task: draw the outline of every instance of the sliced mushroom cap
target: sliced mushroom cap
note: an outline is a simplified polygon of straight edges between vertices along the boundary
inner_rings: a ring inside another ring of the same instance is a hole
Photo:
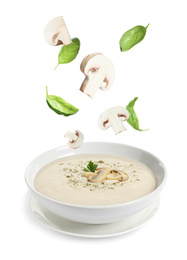
[[[105,130],[110,127],[114,130],[115,134],[117,134],[125,130],[126,130],[125,125],[124,127],[123,121],[128,119],[129,118],[129,114],[127,110],[124,107],[118,106],[114,107],[113,107],[107,110],[100,115],[98,120],[98,124],[100,128],[100,129]]]
[[[107,180],[120,180],[118,179],[122,176],[119,174],[114,173],[116,174],[108,174],[107,176]]]
[[[121,175],[121,178],[120,176],[118,180],[121,181],[126,181],[130,178],[129,177],[128,175],[124,176]]]
[[[63,18],[64,17],[60,16],[58,17],[57,17],[48,22],[44,30],[44,36],[46,41],[51,45],[55,46],[63,44],[64,45],[68,45],[72,43],[70,36]]]
[[[121,174],[117,173],[111,173],[107,175],[107,180],[119,180],[119,179],[121,176]]]
[[[94,177],[98,174],[95,172],[86,172],[82,175],[87,178],[92,177]]]
[[[124,172],[119,170],[120,171],[114,170],[112,170],[110,174],[107,175],[107,179],[110,180],[111,180],[126,181],[129,177],[127,173]]]
[[[81,71],[86,75],[86,77],[81,86],[80,90],[92,98],[98,89],[100,88],[103,90],[108,90],[111,86],[113,82],[114,78],[114,66],[110,59],[109,59],[104,55],[100,53],[94,53],[85,57],[82,62],[80,66]]]
[[[98,171],[97,175],[92,177],[93,176],[88,177],[88,180],[95,183],[100,182],[106,179],[107,175],[107,174],[111,173],[105,168],[99,168]]]
[[[125,172],[120,170],[118,171],[121,175],[121,178],[120,176],[119,181],[125,181],[129,179],[129,175]]]
[[[76,148],[80,147],[83,142],[84,138],[84,135],[79,131],[77,130],[73,133],[68,131],[65,135],[64,137],[69,139],[69,142],[67,143],[68,147],[72,149],[76,149]]]

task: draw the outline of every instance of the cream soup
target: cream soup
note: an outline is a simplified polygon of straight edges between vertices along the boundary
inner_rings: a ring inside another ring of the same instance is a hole
[[[118,204],[128,202],[139,198],[148,194],[154,190],[157,184],[156,177],[152,171],[144,164],[132,159],[110,155],[88,154],[90,155],[78,155],[66,157],[54,161],[41,168],[36,175],[34,182],[35,188],[38,192],[46,196],[55,200],[71,204],[95,206]],[[128,179],[124,181],[112,180],[105,179],[105,180],[96,183],[89,181],[85,174],[84,167],[85,169],[90,161],[98,165],[97,168],[110,168],[116,171],[123,171],[128,175]]]

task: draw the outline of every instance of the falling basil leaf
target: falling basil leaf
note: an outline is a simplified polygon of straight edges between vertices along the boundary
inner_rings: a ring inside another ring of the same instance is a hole
[[[78,109],[67,102],[63,99],[61,97],[52,95],[48,95],[48,90],[46,86],[46,100],[49,107],[55,112],[60,115],[69,116],[74,114],[78,112]]]
[[[136,26],[129,30],[125,32],[122,36],[120,40],[120,48],[122,52],[125,52],[129,50],[134,46],[143,40],[146,34],[147,28],[149,25],[149,24],[145,27],[144,27],[140,25]]]
[[[56,67],[55,66],[55,70],[57,68],[59,64],[64,64],[69,63],[75,59],[79,51],[80,47],[80,42],[78,38],[73,38],[71,44],[62,46],[62,47],[59,53],[58,58],[58,63]]]
[[[129,115],[129,119],[128,117],[127,122],[135,129],[141,131],[146,131],[150,129],[147,129],[143,130],[139,129],[139,121],[137,116],[134,110],[134,106],[136,101],[138,98],[139,97],[135,97],[132,101],[130,101],[128,105],[126,107],[127,111],[128,109]]]

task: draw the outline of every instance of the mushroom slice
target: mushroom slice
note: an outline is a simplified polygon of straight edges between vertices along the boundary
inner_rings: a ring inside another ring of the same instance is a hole
[[[121,178],[120,176],[119,181],[127,181],[129,179],[129,175],[125,172],[120,170],[118,171],[121,175]]]
[[[68,131],[64,136],[64,137],[69,139],[69,142],[67,144],[69,148],[74,149],[78,148],[83,143],[84,137],[84,136],[80,131],[77,130],[73,133]]]
[[[128,174],[120,170],[121,171],[113,170],[112,170],[110,174],[107,175],[107,179],[110,180],[112,180],[125,181],[129,178]]]
[[[100,182],[106,179],[107,175],[107,174],[111,173],[105,168],[100,168],[99,167],[98,172],[96,176],[92,176],[88,177],[88,180],[95,183]]]
[[[63,18],[64,17],[61,16],[57,17],[48,22],[44,30],[44,37],[48,44],[55,46],[63,44],[64,45],[68,45],[72,43],[70,36]]]
[[[98,174],[95,172],[85,172],[83,175],[83,176],[88,178],[90,177],[94,177]]]
[[[107,180],[119,180],[119,179],[121,176],[121,174],[117,173],[111,173],[107,175]]]
[[[107,179],[110,180],[119,180],[120,176],[121,178],[121,173],[120,175],[119,171],[115,170],[110,171],[110,174],[107,175]]]
[[[114,78],[114,66],[110,59],[109,59],[104,55],[100,53],[94,53],[85,57],[82,62],[80,66],[80,70],[86,75],[86,77],[81,86],[80,90],[92,98],[96,92],[99,88],[103,90],[108,90],[111,86],[113,82]]]
[[[113,107],[107,110],[100,115],[98,120],[98,124],[100,128],[100,129],[105,130],[111,126],[115,133],[116,134],[118,134],[123,131],[126,130],[125,125],[124,127],[123,121],[128,119],[129,118],[129,114],[127,110],[124,107],[118,106],[114,107]]]

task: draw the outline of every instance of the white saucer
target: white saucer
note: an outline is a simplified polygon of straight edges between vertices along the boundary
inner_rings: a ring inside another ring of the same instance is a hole
[[[35,218],[42,224],[49,228],[64,234],[66,234],[78,237],[95,238],[100,238],[111,237],[127,233],[136,229],[140,227],[148,221],[157,211],[160,205],[160,201],[159,197],[150,205],[139,212],[133,215],[126,217],[122,220],[114,223],[96,225],[98,224],[84,224],[71,221],[58,216],[54,214],[46,209],[41,205],[39,203],[32,195],[30,201],[30,208]]]

